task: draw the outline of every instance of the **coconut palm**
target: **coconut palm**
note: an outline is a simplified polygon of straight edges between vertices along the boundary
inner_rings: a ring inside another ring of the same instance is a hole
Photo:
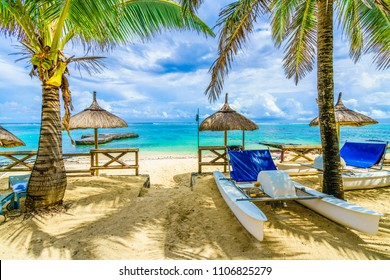
[[[224,79],[227,75],[234,57],[243,46],[247,39],[248,34],[252,32],[256,19],[266,12],[270,12],[271,20],[272,36],[278,48],[286,41],[284,63],[285,74],[289,78],[294,78],[296,83],[313,69],[317,57],[317,84],[321,139],[324,156],[324,180],[323,191],[343,199],[342,179],[341,181],[339,148],[334,110],[333,49],[333,11],[337,10],[337,20],[350,42],[350,54],[356,63],[364,52],[375,52],[374,60],[380,70],[390,67],[390,33],[389,0],[238,0],[228,5],[222,9],[217,25],[220,29],[218,57],[210,69],[211,75],[211,81],[205,92],[211,100],[215,100],[221,94]],[[182,0],[182,8],[193,13],[203,1],[197,0]]]
[[[74,63],[77,67],[85,69],[92,74],[101,70],[102,66],[99,61],[100,57],[93,56],[77,58],[64,54],[64,48],[70,44],[83,46],[86,53],[94,51],[107,51],[116,46],[125,44],[136,39],[147,40],[164,30],[177,29],[185,29],[192,30],[208,35],[212,35],[212,31],[198,18],[188,12],[184,14],[178,3],[166,0],[19,0],[2,0],[0,4],[0,33],[8,37],[16,37],[22,48],[22,58],[27,58],[32,67],[31,75],[38,77],[42,85],[42,104],[41,127],[37,158],[32,171],[26,198],[26,208],[30,211],[37,209],[61,204],[66,188],[66,175],[63,163],[59,88],[61,89],[65,110],[63,121],[65,128],[70,115],[71,103],[71,94],[66,76],[69,72],[68,65]]]

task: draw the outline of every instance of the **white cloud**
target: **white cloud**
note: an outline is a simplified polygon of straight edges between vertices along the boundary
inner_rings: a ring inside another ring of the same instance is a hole
[[[350,107],[356,107],[360,104],[359,103],[357,99],[355,99],[351,98],[353,99],[343,100],[343,104],[347,107],[349,108]]]
[[[97,91],[99,105],[126,120],[193,120],[198,108],[203,118],[222,108],[225,93],[229,92],[229,102],[234,109],[250,118],[283,121],[309,121],[318,115],[316,100],[317,94],[316,68],[296,85],[293,80],[286,78],[283,69],[283,49],[274,49],[269,27],[262,18],[256,25],[255,31],[248,38],[247,46],[235,58],[233,66],[225,80],[224,88],[220,97],[215,103],[210,103],[204,93],[210,81],[209,67],[217,57],[217,38],[206,38],[193,32],[165,32],[146,44],[135,43],[122,48],[118,48],[107,54],[96,54],[106,56],[103,63],[107,66],[103,72],[92,77],[83,72],[82,78],[71,66],[70,86],[76,113],[88,107],[92,101],[92,92]],[[350,108],[365,112],[373,117],[384,119],[389,118],[390,93],[388,89],[390,77],[389,71],[379,71],[372,65],[370,56],[365,56],[356,65],[350,60],[348,46],[336,36],[335,45],[335,93],[342,91],[345,105]],[[8,39],[0,39],[0,119],[10,121],[30,121],[32,117],[39,120],[41,107],[41,88],[38,79],[31,79],[28,75],[29,70],[23,62],[15,63],[7,53],[14,51]],[[215,24],[220,8],[231,1],[205,1],[199,12],[200,17],[206,20],[211,27]],[[70,55],[75,53],[79,56],[83,55],[82,49],[69,49],[65,52]]]
[[[376,109],[372,109],[371,113],[369,114],[372,118],[377,119],[389,119],[390,117],[390,111],[388,110],[389,111],[384,111]]]
[[[362,101],[367,104],[373,104],[381,106],[390,106],[390,91],[386,92],[375,92],[367,95],[362,98]]]

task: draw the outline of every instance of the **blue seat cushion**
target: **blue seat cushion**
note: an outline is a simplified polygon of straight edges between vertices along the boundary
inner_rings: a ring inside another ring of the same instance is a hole
[[[230,173],[231,178],[237,182],[250,182],[257,181],[257,177],[260,171],[267,170],[277,170],[269,150],[243,150],[241,151],[228,151],[229,159],[232,167],[232,171]]]
[[[387,146],[387,143],[383,142],[369,142],[365,143],[351,142],[346,142],[343,146],[340,151],[340,155],[344,160],[348,166],[352,166],[362,168],[369,168],[379,163],[380,163]]]

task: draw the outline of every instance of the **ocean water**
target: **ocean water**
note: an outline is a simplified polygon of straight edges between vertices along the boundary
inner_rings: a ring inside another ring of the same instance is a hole
[[[205,131],[198,133],[198,126],[196,122],[180,123],[161,123],[128,123],[128,127],[124,128],[103,129],[99,129],[99,133],[126,133],[130,132],[139,134],[139,138],[116,140],[106,144],[99,145],[100,148],[139,148],[141,153],[156,153],[154,152],[176,154],[180,153],[193,154],[197,154],[198,141],[200,146],[213,145],[223,145],[223,132]],[[258,142],[269,142],[289,144],[320,144],[320,136],[318,127],[311,127],[307,124],[276,124],[258,123],[259,130],[245,132],[245,145],[247,149],[265,148]],[[360,141],[375,140],[390,141],[390,124],[377,124],[360,127],[341,127],[341,143],[347,141]],[[25,142],[27,146],[12,148],[0,148],[0,151],[27,150],[36,150],[38,146],[39,136],[40,124],[3,124],[1,125],[17,136]],[[83,146],[79,145],[73,146],[66,132],[63,132],[63,153],[79,153],[88,152],[94,146]],[[242,143],[242,131],[228,131],[228,145],[238,145]],[[82,134],[93,134],[93,129],[87,129],[83,130],[72,130],[71,135],[73,139],[79,139]]]

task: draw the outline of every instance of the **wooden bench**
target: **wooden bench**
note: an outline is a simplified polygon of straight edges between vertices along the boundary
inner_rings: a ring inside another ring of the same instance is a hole
[[[94,149],[90,151],[91,159],[91,165],[90,169],[92,175],[98,175],[98,171],[101,170],[124,169],[135,169],[135,175],[138,176],[139,174],[139,158],[138,154],[139,150],[138,148],[132,148],[130,149]],[[133,154],[135,159],[130,159],[133,164],[129,164],[122,159],[125,155],[130,155],[128,154]],[[101,164],[98,159],[100,153],[106,157],[107,161]]]

